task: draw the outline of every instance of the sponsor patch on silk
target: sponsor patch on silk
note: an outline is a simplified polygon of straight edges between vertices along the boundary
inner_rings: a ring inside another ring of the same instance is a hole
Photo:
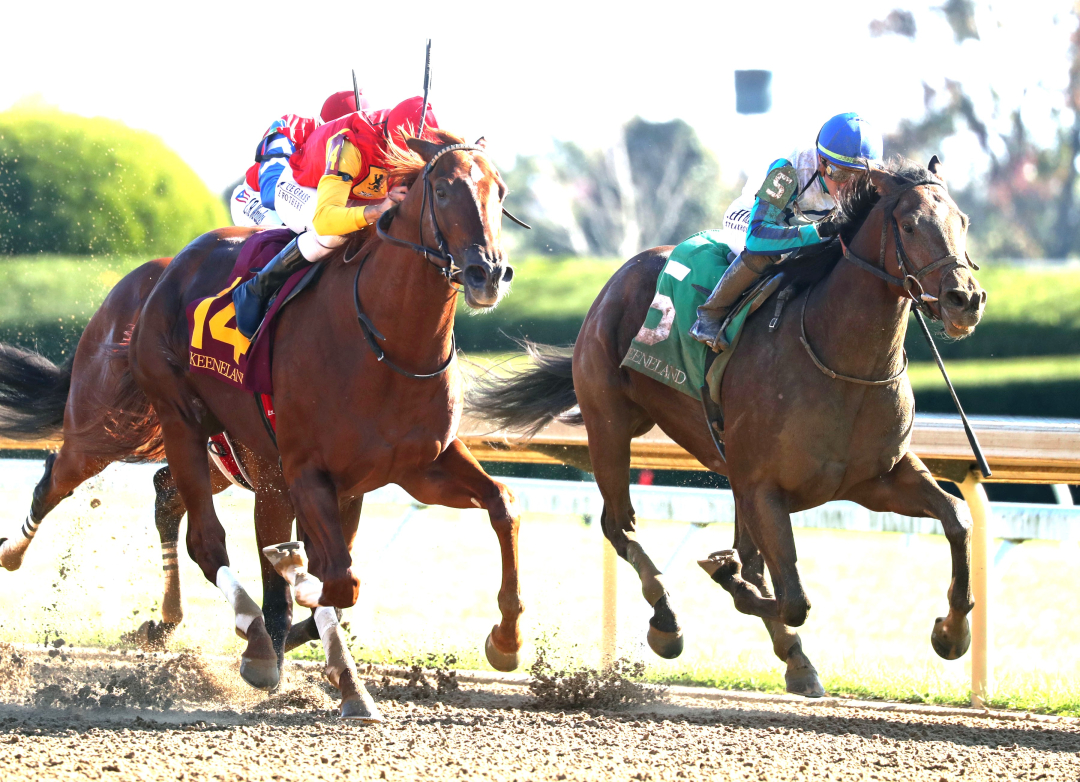
[[[797,189],[797,175],[794,166],[787,165],[770,171],[756,195],[759,199],[766,201],[779,209],[784,209],[795,194]]]

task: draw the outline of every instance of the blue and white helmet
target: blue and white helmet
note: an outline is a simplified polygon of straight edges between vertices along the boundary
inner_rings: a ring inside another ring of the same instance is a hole
[[[819,155],[835,165],[847,168],[861,168],[863,158],[872,161],[881,160],[883,155],[883,142],[881,134],[855,112],[849,112],[834,116],[825,122],[818,134],[817,149]]]

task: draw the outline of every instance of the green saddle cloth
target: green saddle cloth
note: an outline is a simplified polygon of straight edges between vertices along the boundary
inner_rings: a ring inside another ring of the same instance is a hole
[[[656,291],[648,312],[621,365],[649,376],[700,401],[702,388],[706,385],[705,368],[709,348],[693,339],[688,332],[697,317],[697,309],[707,298],[735,256],[729,246],[721,240],[723,230],[707,230],[695,234],[674,248],[658,279]],[[731,347],[719,355],[709,368],[708,384],[713,400],[719,403],[719,383],[748,315],[775,290],[776,285],[769,285],[745,300],[727,326],[725,333]]]

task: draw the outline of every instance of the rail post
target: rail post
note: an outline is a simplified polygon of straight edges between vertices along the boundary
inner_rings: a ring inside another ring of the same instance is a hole
[[[605,536],[601,536],[601,540],[603,548],[602,555],[601,659],[601,668],[608,668],[613,664],[615,657],[617,630],[617,555],[614,548]]]
[[[993,538],[990,528],[991,513],[985,490],[981,482],[981,476],[972,469],[958,486],[971,512],[972,520],[971,549],[971,575],[973,599],[975,604],[971,616],[971,702],[974,707],[985,708],[992,686],[992,667],[990,661],[989,575],[991,557],[990,550]]]

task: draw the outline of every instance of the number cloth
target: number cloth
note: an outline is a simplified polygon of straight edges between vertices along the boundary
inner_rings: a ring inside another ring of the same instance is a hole
[[[704,382],[704,369],[708,348],[690,337],[688,333],[697,316],[696,312],[734,258],[721,230],[710,230],[696,234],[674,248],[658,279],[655,296],[641,328],[620,365],[642,373],[699,400]]]
[[[322,267],[317,263],[291,276],[274,299],[253,344],[236,329],[235,308],[231,295],[234,287],[250,279],[296,235],[287,229],[271,229],[256,233],[246,241],[229,276],[227,287],[214,295],[192,301],[186,309],[189,338],[189,371],[209,375],[237,387],[257,393],[272,394],[271,369],[271,352],[277,314],[294,292]]]
[[[703,387],[707,387],[712,400],[720,404],[719,389],[723,374],[736,347],[747,318],[775,292],[783,279],[777,276],[764,281],[750,290],[728,323],[725,334],[730,347],[712,362],[706,378],[705,366],[709,348],[689,336],[688,332],[697,317],[697,309],[706,299],[736,255],[724,240],[725,230],[707,230],[694,235],[673,249],[657,281],[657,289],[651,306],[621,365],[647,375],[700,401]]]

